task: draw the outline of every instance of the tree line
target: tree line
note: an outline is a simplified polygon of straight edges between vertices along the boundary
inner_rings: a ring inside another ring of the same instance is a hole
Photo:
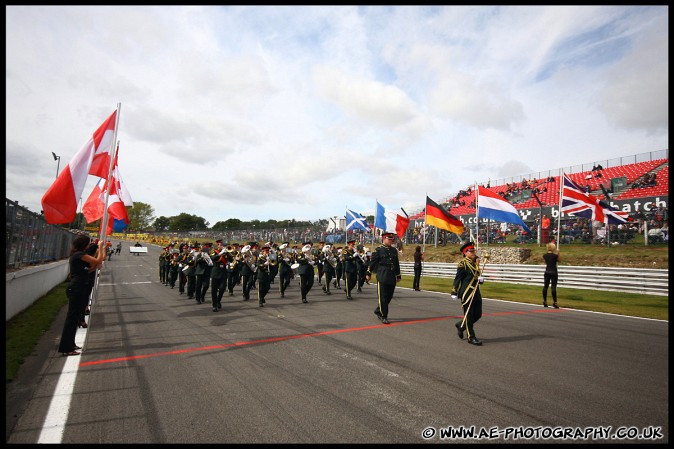
[[[146,203],[136,201],[132,207],[127,207],[130,223],[124,232],[145,232],[149,231],[160,232],[201,231],[207,230],[218,231],[228,231],[254,229],[280,229],[293,228],[305,226],[310,227],[316,226],[327,227],[330,221],[326,219],[321,219],[314,221],[299,221],[294,219],[280,220],[269,219],[265,221],[257,220],[245,221],[235,218],[230,218],[216,222],[211,228],[207,219],[192,214],[184,213],[169,217],[163,216],[156,217],[153,206]],[[78,213],[73,223],[64,227],[84,229],[85,223],[87,228],[100,228],[100,220],[86,224],[83,214]]]

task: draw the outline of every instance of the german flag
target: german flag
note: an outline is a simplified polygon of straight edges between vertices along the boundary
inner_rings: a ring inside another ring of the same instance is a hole
[[[462,222],[441,207],[427,196],[426,201],[426,216],[425,223],[460,235],[464,232],[464,226]]]

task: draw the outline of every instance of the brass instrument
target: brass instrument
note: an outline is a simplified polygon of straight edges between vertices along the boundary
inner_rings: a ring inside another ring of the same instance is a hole
[[[268,271],[271,262],[268,256],[269,255],[262,254],[257,258],[256,265],[256,269],[258,268],[264,270],[264,271]]]
[[[366,247],[363,247],[362,250],[356,252],[356,254],[365,264],[367,261],[367,252],[370,250]]]
[[[278,263],[278,254],[277,250],[272,247],[270,247],[269,251],[269,255],[268,260],[269,258],[269,264],[272,266],[276,266]]]
[[[337,259],[333,253],[331,245],[328,244],[323,247],[323,254],[324,260],[328,262],[333,268],[335,268],[337,264]]]
[[[347,247],[342,250],[341,257],[343,262],[348,262],[346,261],[352,260],[356,257],[356,253],[355,249],[352,249],[348,247]]]
[[[293,249],[288,247],[287,249],[286,246],[288,245],[281,245],[280,250],[279,258],[279,262],[282,261],[289,265],[291,265],[295,263],[295,254]]]
[[[316,258],[315,251],[312,251],[312,246],[308,244],[302,248],[302,256],[307,260],[310,265],[315,266],[316,262]]]
[[[250,249],[250,245],[245,245],[242,249],[241,253],[243,262],[254,272],[258,269],[257,268],[255,261],[255,256]]]

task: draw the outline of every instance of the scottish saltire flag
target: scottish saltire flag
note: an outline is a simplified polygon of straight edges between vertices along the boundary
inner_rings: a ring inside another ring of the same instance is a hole
[[[397,234],[399,238],[402,238],[409,226],[410,221],[409,219],[398,214],[394,211],[385,209],[381,204],[377,202],[377,208],[375,216],[375,227],[381,229],[385,232],[392,232]]]
[[[500,222],[512,223],[523,227],[531,235],[531,231],[524,222],[514,206],[497,194],[481,186],[478,186],[478,208],[477,217],[491,219]]]
[[[366,218],[359,213],[346,209],[346,231],[360,230],[369,231],[370,229],[366,221]]]
[[[604,223],[614,224],[627,223],[627,213],[612,209],[609,205],[601,201],[597,198],[587,193],[564,174],[563,179],[561,206],[561,211],[566,214],[590,219]]]

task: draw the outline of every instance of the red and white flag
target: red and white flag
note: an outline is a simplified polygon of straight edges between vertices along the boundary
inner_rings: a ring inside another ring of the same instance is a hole
[[[112,174],[110,180],[110,186],[108,198],[108,213],[113,219],[122,220],[127,224],[130,223],[126,206],[134,206],[127,189],[124,185],[119,172],[118,161],[118,149],[114,161]],[[108,184],[105,179],[101,179],[93,189],[87,200],[83,206],[82,211],[88,223],[98,220],[103,218],[105,205],[105,196],[108,190]]]
[[[103,151],[103,144],[110,145],[114,137],[115,121],[117,110],[96,130],[93,135],[75,155],[43,196],[41,202],[46,222],[50,224],[60,224],[71,223],[75,218],[77,210],[78,201],[82,193],[92,166],[93,157],[99,150]],[[106,178],[109,166],[102,178]]]
[[[115,136],[115,130],[117,111],[115,110],[112,114],[101,126],[94,135],[95,152],[89,172],[92,175],[107,179],[109,173],[110,163],[110,153],[114,147],[113,144]]]
[[[104,205],[106,179],[100,179],[83,205],[82,212],[88,224],[91,223],[102,218],[104,213],[105,203]]]

